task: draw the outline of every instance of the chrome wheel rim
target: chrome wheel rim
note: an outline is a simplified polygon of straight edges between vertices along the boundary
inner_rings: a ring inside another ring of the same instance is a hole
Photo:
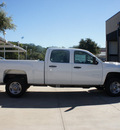
[[[117,94],[120,93],[120,83],[116,81],[114,82],[110,85],[110,90],[113,94]]]
[[[21,84],[18,82],[12,82],[10,85],[9,90],[12,94],[16,95],[20,93],[22,90]]]

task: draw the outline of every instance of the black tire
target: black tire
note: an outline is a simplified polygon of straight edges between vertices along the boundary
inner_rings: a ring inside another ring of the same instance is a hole
[[[21,79],[15,79],[17,78],[13,79],[10,79],[6,84],[6,93],[11,97],[19,97],[23,95],[26,91],[26,82]]]
[[[104,90],[104,87],[96,87],[97,90],[102,90],[100,91]]]
[[[109,79],[108,79],[105,86],[105,90],[108,95],[111,96],[115,97],[116,96],[120,96],[120,80],[117,78],[111,78]]]
[[[31,85],[27,84],[26,86],[26,90],[30,88]]]

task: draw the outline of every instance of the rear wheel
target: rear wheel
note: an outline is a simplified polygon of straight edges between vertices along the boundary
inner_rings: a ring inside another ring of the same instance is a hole
[[[120,96],[120,80],[117,78],[110,78],[107,82],[105,88],[107,94],[111,96]]]
[[[26,89],[26,82],[21,79],[12,79],[8,81],[6,85],[6,92],[9,96],[14,97],[19,97],[23,95],[25,93]]]

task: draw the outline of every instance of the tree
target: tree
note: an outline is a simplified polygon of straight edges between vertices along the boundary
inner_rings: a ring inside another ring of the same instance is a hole
[[[26,49],[26,45],[27,47],[27,59],[30,60],[39,60],[37,59],[42,60],[44,60],[45,59],[45,55],[47,48],[45,48],[39,45],[36,46],[36,45],[32,43],[26,44],[28,43],[25,44],[19,43],[19,46],[25,49]],[[18,52],[14,52],[10,54],[9,52],[7,53],[6,54],[6,59],[18,59]],[[20,53],[19,58],[20,60],[25,59],[26,59],[26,53]],[[12,44],[17,46],[18,44],[18,42],[15,42],[9,41],[11,44],[12,42]],[[3,53],[0,53],[1,56],[3,56]],[[14,48],[10,48],[13,49],[14,51]]]
[[[87,50],[94,54],[95,54],[95,55],[100,53],[100,47],[96,44],[98,43],[96,43],[89,38],[85,39],[87,40],[81,39],[81,41],[80,41],[78,46],[75,46],[75,48],[78,48]]]
[[[0,5],[0,33],[1,31],[4,35],[6,29],[14,29],[17,27],[11,22],[13,22],[12,17],[8,17],[6,12],[1,8],[5,6],[5,4],[3,3],[1,4]]]

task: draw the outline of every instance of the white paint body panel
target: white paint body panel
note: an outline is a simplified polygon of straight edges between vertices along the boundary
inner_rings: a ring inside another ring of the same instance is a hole
[[[79,65],[73,64],[72,67],[72,84],[75,85],[80,85],[78,84],[83,85],[99,85],[101,84],[102,76],[102,68],[101,64],[97,65],[93,65],[89,64],[90,65],[84,64]],[[75,69],[74,66],[77,66],[82,68],[80,69]]]

